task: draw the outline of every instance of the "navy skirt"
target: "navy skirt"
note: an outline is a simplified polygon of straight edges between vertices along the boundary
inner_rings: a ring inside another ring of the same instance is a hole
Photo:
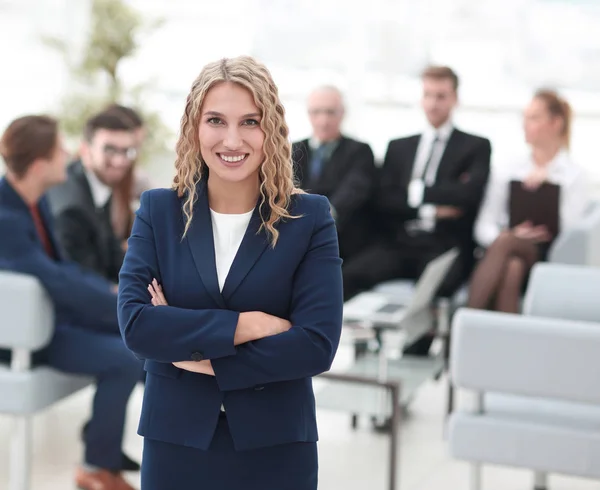
[[[318,474],[317,443],[294,443],[246,451],[235,451],[225,414],[222,412],[210,447],[207,451],[153,440],[145,438],[142,465],[142,490],[172,490],[176,489],[227,490],[317,490]]]

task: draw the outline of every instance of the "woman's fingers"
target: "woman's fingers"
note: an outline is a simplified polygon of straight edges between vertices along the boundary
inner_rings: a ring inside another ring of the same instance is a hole
[[[152,305],[157,306],[161,305],[165,306],[168,305],[160,284],[158,283],[156,279],[153,279],[151,284],[148,286],[148,290],[151,296]]]

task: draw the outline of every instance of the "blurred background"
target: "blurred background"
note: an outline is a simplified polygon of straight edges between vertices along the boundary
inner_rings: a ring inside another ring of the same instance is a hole
[[[146,123],[148,134],[140,163],[155,185],[169,187],[173,174],[174,148],[180,121],[191,84],[207,61],[249,53],[270,68],[283,100],[293,141],[311,136],[306,104],[308,95],[317,85],[337,85],[345,96],[344,134],[370,144],[380,165],[390,139],[420,132],[426,121],[420,105],[423,69],[432,64],[452,66],[460,78],[459,105],[453,120],[459,129],[491,139],[493,166],[501,166],[528,151],[523,136],[523,110],[538,87],[555,89],[571,103],[574,111],[571,158],[588,172],[595,198],[600,197],[600,169],[596,140],[600,135],[600,0],[371,0],[367,2],[343,0],[0,0],[0,129],[23,114],[48,113],[59,117],[71,151],[77,151],[86,119],[112,101],[139,108]],[[447,372],[424,380],[405,413],[400,438],[399,488],[414,490],[468,489],[468,467],[448,455],[446,418]],[[352,429],[350,413],[320,409],[321,487],[325,489],[387,488],[389,434],[367,419]],[[88,417],[93,387],[89,387],[35,418],[32,488],[43,490],[63,489],[71,481],[73,465],[80,459],[79,429]],[[532,487],[531,471],[495,467],[485,474],[484,490],[519,490]],[[130,402],[125,449],[139,459],[143,443],[135,432],[144,388],[138,386]],[[583,469],[552,480],[552,490],[600,489],[599,482],[578,478],[594,473]],[[0,490],[7,487],[10,417],[0,417]],[[594,416],[575,411],[576,424],[580,417],[593,425],[597,444],[587,449],[600,455],[600,412],[596,401]],[[342,345],[334,366],[339,370],[353,364],[353,346]],[[580,458],[581,468],[599,468],[594,461]],[[591,245],[600,251],[600,237]],[[593,233],[600,234],[600,217]]]
[[[594,156],[600,112],[600,37],[596,35],[600,21],[600,2],[592,0],[456,0],[371,0],[368,4],[331,0],[223,0],[219,2],[194,2],[183,0],[127,0],[95,3],[89,0],[0,0],[0,27],[4,41],[0,46],[0,56],[3,61],[0,127],[23,113],[45,111],[70,116],[88,102],[99,99],[114,81],[94,61],[94,48],[105,54],[114,43],[122,55],[114,75],[122,91],[121,102],[136,104],[163,124],[152,146],[172,149],[188,90],[204,63],[223,57],[251,53],[269,66],[282,94],[293,141],[311,134],[305,106],[306,96],[317,84],[330,83],[339,86],[345,94],[348,111],[344,126],[349,135],[370,143],[378,159],[382,159],[388,140],[420,129],[423,116],[419,107],[421,70],[430,63],[451,65],[461,78],[460,107],[455,116],[457,127],[492,139],[494,165],[525,151],[521,127],[522,110],[536,87],[557,88],[571,103],[575,112],[572,143],[572,158],[587,169],[597,187],[600,182],[600,169]],[[153,174],[169,183],[168,160],[154,154]],[[85,70],[95,76],[91,84],[76,70],[87,59]]]

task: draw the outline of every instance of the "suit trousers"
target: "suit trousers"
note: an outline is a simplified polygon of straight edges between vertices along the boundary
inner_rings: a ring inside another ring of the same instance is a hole
[[[243,451],[235,451],[225,412],[221,412],[217,426],[209,449],[205,451],[198,449],[149,439],[145,438],[142,465],[142,490],[202,489],[208,490],[317,490],[318,474],[317,443],[294,443]]]
[[[84,329],[79,327],[65,326],[58,326],[46,353],[48,364],[57,369],[69,373],[94,377],[96,381],[96,390],[93,401],[92,415],[85,433],[85,463],[102,469],[119,470],[122,465],[122,442],[128,401],[135,386],[142,377],[143,363],[126,348],[120,335]]]
[[[342,271],[344,284],[344,301],[348,300],[360,292],[366,291],[385,281],[400,279],[418,280],[429,262],[450,249],[454,245],[447,245],[433,237],[417,238],[413,241],[408,239],[397,243],[382,241],[377,242],[344,264]],[[437,292],[437,296],[448,296],[453,294],[460,286],[464,279],[463,264],[459,255]]]

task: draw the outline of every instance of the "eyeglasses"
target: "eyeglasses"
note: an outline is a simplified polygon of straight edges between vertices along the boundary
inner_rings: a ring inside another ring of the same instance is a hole
[[[131,147],[123,148],[112,145],[105,145],[103,148],[103,152],[106,157],[112,158],[120,155],[127,159],[127,160],[132,161],[136,159],[138,155],[138,151],[135,147]]]

